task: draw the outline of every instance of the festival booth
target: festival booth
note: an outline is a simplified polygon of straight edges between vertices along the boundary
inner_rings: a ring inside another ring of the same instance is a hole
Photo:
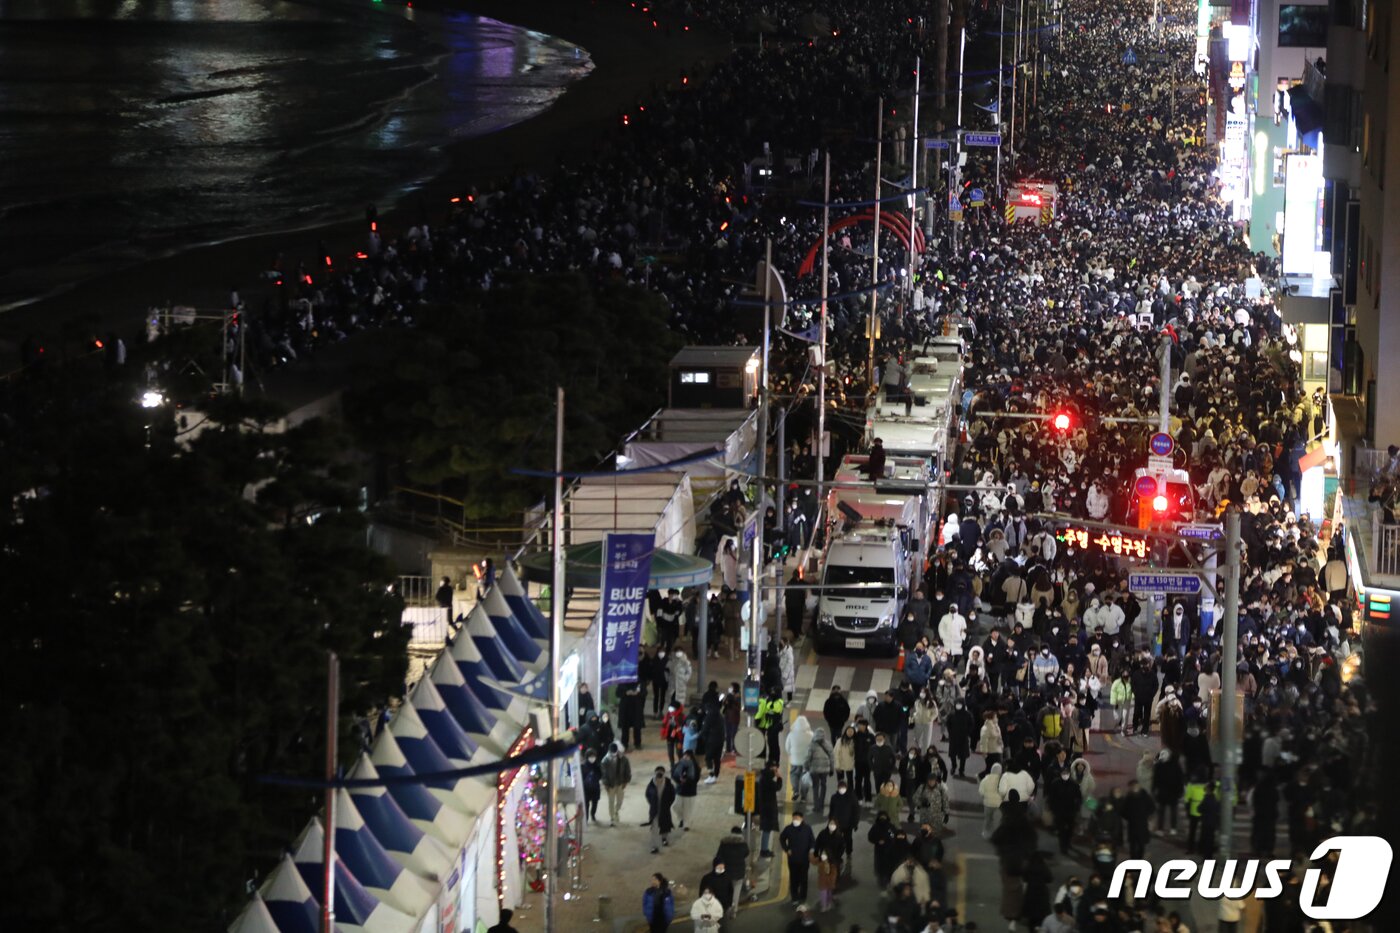
[[[654,532],[656,545],[685,555],[695,551],[694,502],[689,475],[682,472],[657,472],[636,474],[620,473],[605,477],[587,476],[572,490],[566,501],[568,528],[566,543],[572,545],[601,541],[608,532]]]
[[[465,627],[437,658],[349,773],[353,781],[396,779],[393,783],[342,788],[334,795],[335,923],[343,933],[457,933],[497,922],[500,908],[519,906],[528,890],[539,888],[546,843],[561,840],[568,857],[577,838],[566,820],[546,833],[543,800],[547,765],[540,764],[479,777],[444,776],[418,782],[413,777],[487,764],[529,749],[549,729],[544,705],[550,682],[547,631],[542,615],[525,598],[518,579],[507,570],[504,582],[475,608]],[[313,817],[291,848],[292,852],[269,876],[230,929],[242,933],[320,933],[320,908],[315,893],[322,884],[323,821]],[[584,670],[597,670],[596,640],[577,638],[561,669],[561,682],[577,683]]]
[[[667,409],[657,412],[639,429],[623,441],[623,453],[616,458],[619,471],[658,466],[710,451],[715,451],[715,459],[687,463],[682,470],[689,476],[697,506],[706,503],[713,494],[739,475],[736,469],[751,457],[755,448],[757,411],[740,409]]]

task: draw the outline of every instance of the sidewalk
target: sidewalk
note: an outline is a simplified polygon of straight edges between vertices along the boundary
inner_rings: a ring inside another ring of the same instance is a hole
[[[561,889],[556,911],[556,930],[633,931],[645,925],[641,911],[642,894],[653,872],[662,872],[673,884],[677,922],[686,919],[701,877],[710,871],[720,840],[744,820],[733,812],[736,776],[743,774],[735,768],[733,756],[724,756],[717,784],[700,783],[688,830],[676,829],[659,855],[650,855],[650,828],[640,825],[647,819],[646,784],[656,766],[668,766],[664,744],[659,735],[659,720],[648,717],[641,750],[629,754],[633,775],[616,828],[608,825],[606,795],[598,808],[602,822],[586,824],[583,841],[582,890],[569,891],[566,875],[561,869]],[[761,906],[786,891],[782,860],[760,859],[755,870],[756,890],[745,895],[745,910],[752,908],[755,893]],[[544,928],[543,896],[528,893],[512,924],[522,933],[540,933]],[[743,679],[743,661],[709,660],[709,679],[724,683]],[[787,786],[787,761],[782,762],[785,799],[791,799]]]

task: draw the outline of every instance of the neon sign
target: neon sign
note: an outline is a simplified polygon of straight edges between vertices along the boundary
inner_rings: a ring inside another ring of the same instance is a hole
[[[1096,549],[1106,554],[1145,559],[1150,549],[1149,540],[1144,537],[1125,535],[1115,531],[1100,531],[1081,528],[1067,528],[1056,531],[1055,536],[1056,540],[1070,547],[1075,547],[1085,551]]]

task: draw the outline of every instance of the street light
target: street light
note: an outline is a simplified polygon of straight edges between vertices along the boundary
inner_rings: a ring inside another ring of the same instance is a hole
[[[163,394],[155,389],[148,389],[142,395],[140,399],[140,406],[146,409],[153,409],[159,407],[165,403],[165,398]]]

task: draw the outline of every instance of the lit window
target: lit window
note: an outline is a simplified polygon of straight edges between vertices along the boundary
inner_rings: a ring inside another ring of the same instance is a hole
[[[680,375],[680,380],[682,384],[708,384],[710,381],[710,373],[706,371],[683,371]]]

